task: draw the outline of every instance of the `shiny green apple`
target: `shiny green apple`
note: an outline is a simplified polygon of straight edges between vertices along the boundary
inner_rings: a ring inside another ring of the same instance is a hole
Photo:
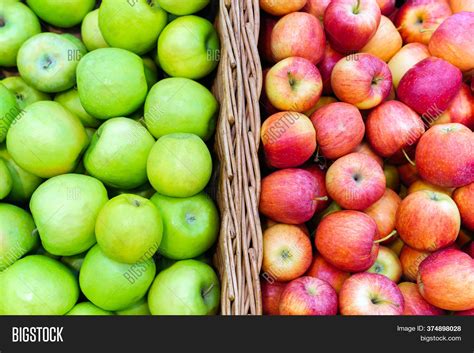
[[[1,200],[8,196],[8,195],[11,191],[13,186],[13,182],[11,174],[8,168],[7,163],[4,159],[0,158],[0,200]]]
[[[87,13],[94,8],[96,1],[94,0],[26,0],[28,6],[43,20],[57,27],[68,28],[72,27],[80,23]]]
[[[11,91],[4,85],[0,82],[0,143],[5,141],[8,131],[12,123],[18,115],[20,113],[20,109],[16,100],[14,93]]]
[[[210,0],[157,0],[159,5],[165,10],[170,13],[181,16],[184,15],[189,15],[197,12],[201,10],[209,4]]]
[[[109,316],[114,315],[112,312],[104,310],[94,305],[93,303],[89,302],[82,302],[77,304],[65,315],[70,316]]]
[[[151,315],[146,298],[144,297],[136,303],[135,303],[128,307],[122,310],[116,311],[117,316],[118,315],[125,316],[147,316]]]
[[[58,102],[64,107],[77,116],[81,121],[84,127],[97,127],[100,125],[101,121],[91,116],[90,114],[86,112],[81,103],[78,92],[76,88],[73,88],[67,91],[59,93],[55,96],[54,101]]]
[[[81,27],[81,36],[84,43],[88,50],[90,51],[101,48],[105,48],[109,47],[102,34],[99,27],[98,17],[99,15],[99,9],[97,9],[88,13],[83,20]]]
[[[39,91],[33,87],[29,85],[19,76],[12,76],[4,79],[0,82],[6,87],[15,95],[19,108],[22,109],[31,104],[38,101],[50,100],[50,96],[43,92]]]

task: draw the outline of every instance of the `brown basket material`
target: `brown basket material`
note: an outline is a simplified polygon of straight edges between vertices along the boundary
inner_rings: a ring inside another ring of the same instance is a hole
[[[220,162],[220,170],[218,200],[222,218],[220,235],[215,256],[215,262],[219,270],[222,283],[221,315],[261,315],[262,311],[259,275],[262,262],[262,235],[258,209],[260,190],[260,172],[258,156],[258,150],[260,138],[260,124],[259,97],[262,85],[262,71],[257,46],[260,16],[258,0],[220,0],[217,26],[221,40],[221,59],[214,87],[214,92],[221,105],[221,109],[216,134],[216,149]]]

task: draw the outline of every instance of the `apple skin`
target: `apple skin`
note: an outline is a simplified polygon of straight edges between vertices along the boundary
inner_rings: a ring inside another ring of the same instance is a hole
[[[362,153],[355,152],[344,156],[335,161],[329,168],[326,175],[326,186],[329,196],[341,206],[346,209],[361,210],[365,210],[373,204],[383,196],[386,188],[386,183],[385,176],[381,167],[373,158]]]
[[[301,276],[306,272],[312,261],[312,250],[310,238],[297,226],[292,225],[278,224],[264,231],[263,238],[263,257],[262,270],[267,276],[272,278],[277,281],[282,282],[290,281]]]
[[[116,315],[127,316],[150,316],[151,314],[148,304],[147,300],[145,297],[140,300],[126,308],[115,312]]]
[[[271,38],[274,27],[277,23],[278,19],[272,16],[266,15],[263,12],[261,15],[261,20],[259,36],[258,47],[260,55],[265,62],[272,64],[276,62],[271,49]]]
[[[463,71],[468,71],[474,68],[474,39],[471,34],[474,30],[474,12],[460,12],[448,17],[436,30],[432,35],[428,48],[432,55],[443,59],[449,62]]]
[[[360,109],[369,109],[378,105],[388,97],[392,88],[392,78],[390,70],[387,64],[378,58],[370,54],[364,53],[357,53],[348,56],[337,63],[334,67],[331,76],[331,83],[334,93],[340,100],[354,105]]]
[[[377,258],[375,262],[367,271],[369,273],[375,273],[380,274],[385,276],[397,284],[400,280],[402,275],[402,267],[399,259],[394,251],[384,246],[380,246],[379,251]]]
[[[324,16],[325,11],[331,0],[307,0],[307,4],[303,7],[302,11],[304,11],[314,16],[320,20],[322,22],[323,22]]]
[[[398,88],[399,83],[402,78],[406,72],[419,62],[431,55],[426,45],[419,43],[409,43],[404,46],[392,57],[388,63],[388,65],[391,71],[393,83],[395,88]]]
[[[352,151],[362,142],[365,131],[365,126],[361,115],[358,109],[350,104],[342,102],[331,103],[319,109],[311,115],[311,120],[314,126],[316,133],[316,139],[323,156],[332,159],[336,159],[345,155]]]
[[[82,40],[88,51],[92,51],[96,49],[109,47],[102,34],[99,27],[99,8],[88,13],[84,18],[81,25],[81,36]]]
[[[403,275],[405,279],[409,281],[416,282],[418,274],[419,266],[423,260],[427,258],[431,253],[427,251],[422,251],[414,249],[405,244],[403,246],[399,256],[403,271]]]
[[[400,256],[401,251],[404,245],[404,244],[400,237],[399,236],[395,236],[397,237],[394,237],[393,241],[386,245],[388,247],[398,255],[396,256]]]
[[[448,1],[453,12],[454,13],[462,12],[463,11],[474,12],[474,3],[470,0],[448,0]]]
[[[17,123],[17,117],[21,111],[16,99],[15,95],[4,85],[0,82],[0,143],[5,141],[8,132],[13,122]]]
[[[336,51],[331,47],[329,43],[326,43],[325,50],[323,56],[321,60],[318,64],[317,67],[320,72],[322,78],[323,84],[323,94],[329,95],[333,93],[333,90],[331,84],[331,75],[334,67],[337,63],[340,60],[345,56]]]
[[[38,19],[31,9],[21,2],[9,1],[11,2],[2,1],[2,6],[0,11],[0,15],[5,23],[0,29],[0,66],[11,67],[16,66],[17,56],[19,49],[24,42],[31,37],[41,32],[41,27]]]
[[[271,51],[276,61],[280,61],[289,57],[301,57],[306,59],[316,65],[322,58],[325,50],[326,40],[324,30],[320,21],[313,16],[305,12],[295,12],[284,16],[275,25],[271,34]]]
[[[340,314],[345,315],[402,315],[404,308],[404,301],[403,296],[397,285],[392,281],[383,275],[371,273],[358,273],[346,280],[341,290],[339,297]]]
[[[342,53],[356,52],[365,46],[375,33],[380,23],[381,13],[379,6],[375,1],[369,0],[332,0],[329,4],[324,14],[324,26],[328,40],[333,48]]]
[[[271,116],[264,121],[261,130],[261,137],[267,163],[276,168],[288,168],[300,166],[312,156],[316,149],[316,133],[311,121],[306,115],[294,112],[281,112]]]
[[[450,106],[442,113],[434,123],[434,124],[455,123],[460,123],[466,126],[472,130],[474,130],[474,97],[469,87],[464,82],[459,92],[451,102]]]
[[[68,316],[109,316],[114,315],[112,312],[104,310],[96,306],[90,302],[82,302],[77,304],[65,315]]]
[[[387,188],[383,196],[377,201],[368,208],[364,210],[366,214],[373,218],[376,223],[380,239],[387,237],[395,228],[396,220],[396,216],[398,208],[402,200],[399,195],[392,190]]]
[[[416,164],[419,175],[425,180],[431,183],[442,187],[451,188],[455,188],[464,186],[474,182],[474,155],[472,152],[474,149],[474,133],[464,125],[455,123],[443,124],[432,126],[420,139],[416,149]]]
[[[61,105],[79,118],[84,127],[89,127],[96,128],[100,125],[101,121],[93,117],[88,113],[84,109],[80,101],[79,94],[76,88],[73,88],[67,91],[58,93],[55,97],[53,101],[60,103]],[[40,100],[45,100],[44,98]]]
[[[454,193],[453,198],[457,205],[461,215],[462,224],[469,230],[474,231],[474,182],[463,187],[457,189]]]
[[[383,157],[390,157],[401,150],[409,146],[415,145],[425,131],[424,124],[418,114],[406,105],[398,101],[392,100],[383,103],[370,112],[366,122],[367,136],[368,140],[376,153]]]
[[[374,35],[360,51],[360,52],[372,54],[380,59],[385,62],[387,62],[401,49],[403,42],[401,37],[397,29],[391,21],[390,19],[382,15],[377,31]]]
[[[309,117],[317,110],[331,103],[334,103],[338,101],[335,97],[331,96],[321,96],[317,103],[310,109],[308,111],[304,112],[305,115]]]
[[[407,163],[402,165],[398,166],[397,170],[398,170],[400,177],[401,180],[404,185],[408,187],[417,180],[420,180],[416,166],[413,165],[409,163]]]
[[[424,190],[437,192],[446,194],[447,195],[451,197],[453,193],[454,189],[452,188],[446,188],[435,185],[425,181],[421,179],[418,179],[413,182],[409,187],[407,191],[407,194],[411,194],[415,192]]]
[[[271,104],[276,108],[280,110],[286,111],[305,112],[314,106],[322,95],[322,81],[321,76],[316,66],[306,59],[298,57],[289,57],[279,62],[270,69],[266,75],[265,86],[266,94]]]
[[[262,311],[264,315],[279,315],[279,304],[281,295],[287,283],[283,283],[274,281],[271,283],[262,279],[261,283],[262,303]]]
[[[398,286],[403,296],[405,305],[403,315],[411,315],[434,316],[445,315],[445,311],[434,306],[429,303],[423,298],[419,292],[417,284],[409,282],[403,282],[398,284]]]
[[[396,0],[376,0],[381,10],[382,15],[387,16],[391,15],[396,9]]]
[[[79,291],[77,280],[69,269],[64,265],[57,261],[42,255],[30,255],[19,260],[4,271],[0,277],[0,295],[2,299],[0,303],[0,315],[64,315],[74,306],[79,296]]]
[[[394,24],[398,29],[405,43],[419,42],[427,45],[431,38],[435,29],[446,19],[453,13],[445,0],[408,0],[402,5],[397,13]]]
[[[323,218],[319,224],[316,231],[315,244],[319,253],[323,256],[325,260],[340,270],[348,272],[358,272],[367,270],[374,264],[379,250],[379,244],[374,242],[378,237],[377,227],[375,221],[370,217],[362,212],[346,210],[332,213]]]
[[[460,250],[452,249],[446,249],[434,253],[424,260],[420,265],[417,281],[420,293],[429,303],[442,309],[456,311],[469,310],[474,308],[474,259]]]
[[[302,168],[311,173],[315,179],[316,183],[316,193],[318,200],[315,212],[318,212],[323,210],[330,204],[330,200],[327,191],[325,181],[326,175],[326,171],[314,163],[309,165]]]
[[[459,212],[455,203],[449,196],[441,193],[430,191],[418,191],[407,196],[401,203],[397,213],[397,217],[396,228],[404,243],[418,250],[427,251],[435,251],[450,245],[454,243],[459,233],[461,220]]]
[[[7,162],[1,158],[0,159],[0,200],[1,200],[8,196],[8,195],[11,191],[13,187],[13,180],[10,172],[7,165]]]
[[[50,100],[51,97],[47,94],[43,92],[38,91],[33,87],[29,85],[19,76],[11,76],[4,79],[0,82],[14,94],[20,109],[24,109],[29,105],[37,101]]]
[[[470,310],[459,311],[452,313],[456,316],[474,316],[474,309],[470,309]]]
[[[415,65],[409,70],[405,74],[400,81],[397,90],[397,95],[400,100],[421,115],[425,119],[435,120],[442,112],[448,108],[451,102],[458,93],[461,88],[462,82],[462,74],[460,70],[446,61],[433,57],[428,57]]]
[[[60,0],[27,0],[26,3],[36,14],[39,17],[46,22],[58,27],[69,28],[79,24],[89,11],[93,9],[95,5],[95,0],[68,0],[67,2]]]
[[[319,254],[314,254],[313,261],[305,275],[317,278],[326,282],[332,286],[336,293],[339,293],[341,289],[344,282],[350,277],[350,273],[345,271],[340,270],[332,265],[328,262]]]
[[[296,279],[288,283],[281,295],[279,307],[280,315],[298,315],[323,316],[336,315],[338,310],[338,298],[334,289],[326,282],[317,278],[307,276]]]
[[[169,13],[179,16],[188,15],[195,13],[205,8],[209,4],[210,0],[196,0],[192,1],[184,0],[158,0],[158,5],[163,9]]]
[[[282,16],[299,10],[303,8],[308,0],[259,0],[260,8],[269,14],[276,16]]]
[[[400,176],[397,167],[389,164],[385,164],[384,167],[384,172],[386,179],[386,186],[391,189],[398,193],[400,190]]]
[[[378,164],[382,167],[384,167],[384,160],[377,154],[367,142],[363,141],[353,150],[353,152],[357,152],[365,154],[371,157],[378,162]],[[386,174],[385,172],[384,170],[384,174]]]

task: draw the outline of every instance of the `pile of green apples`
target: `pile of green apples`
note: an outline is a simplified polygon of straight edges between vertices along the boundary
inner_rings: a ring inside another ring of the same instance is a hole
[[[209,0],[30,0],[0,0],[0,69],[5,77],[0,83],[0,315],[168,315],[207,315],[218,313],[220,293],[219,280],[208,258],[219,232],[219,215],[213,200],[204,191],[211,179],[213,162],[208,146],[215,130],[219,107],[216,99],[205,85],[218,64],[220,44],[217,32],[210,21],[198,14],[207,15],[212,7]]]

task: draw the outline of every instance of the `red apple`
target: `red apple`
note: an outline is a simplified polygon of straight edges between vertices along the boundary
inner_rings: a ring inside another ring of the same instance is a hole
[[[273,226],[282,223],[279,223],[273,220],[268,218],[264,218],[261,222],[262,226],[262,230],[265,230]],[[309,238],[310,234],[310,233],[307,226],[303,223],[304,224],[298,224],[294,226],[296,226],[302,230]]]
[[[449,3],[454,14],[455,13],[461,12],[463,11],[474,12],[474,1],[470,0],[448,0]]]
[[[316,131],[316,138],[321,152],[324,157],[331,159],[336,159],[350,153],[363,139],[365,131],[365,125],[359,110],[351,104],[340,102],[336,102],[327,105],[319,109],[310,117]]]
[[[469,310],[474,308],[474,260],[470,256],[459,250],[453,249],[445,249],[437,252],[431,255],[420,264],[418,277],[417,281],[420,292],[424,299],[434,306],[447,310],[452,310],[456,311]]]
[[[318,196],[318,200],[315,212],[318,212],[325,209],[329,205],[330,201],[328,195],[325,183],[326,171],[315,164],[312,164],[303,168],[303,169],[311,173],[311,175],[315,178],[316,192]]]
[[[462,311],[460,311],[454,312],[455,317],[456,316],[474,316],[474,308],[473,309]]]
[[[296,167],[304,163],[312,156],[316,149],[316,134],[311,121],[306,115],[294,112],[281,112],[271,116],[264,121],[261,130],[261,134],[262,142],[267,162],[271,166],[278,168],[283,168]]]
[[[445,314],[444,310],[438,308],[434,306],[429,303],[423,298],[419,292],[418,287],[415,283],[407,282],[402,282],[398,286],[404,298],[404,303],[405,303],[403,315],[409,315],[436,316]]]
[[[336,315],[338,308],[338,300],[337,295],[333,288],[326,282],[314,277],[305,276],[289,282],[281,296],[279,310],[281,315]]]
[[[309,117],[317,110],[331,103],[337,102],[337,99],[331,96],[321,96],[317,103],[310,109],[308,111],[304,112],[305,115]]]
[[[471,34],[474,33],[474,12],[461,12],[453,15],[446,19],[436,30],[433,34],[429,43],[429,50],[432,55],[443,59],[449,62],[463,71],[468,71],[474,69],[474,36]]]
[[[340,60],[334,67],[331,76],[331,83],[334,93],[340,100],[354,105],[360,109],[369,109],[376,106],[385,100],[388,96],[392,87],[392,79],[390,70],[387,64],[378,58],[370,54],[362,53],[360,54],[356,53],[348,56]]]
[[[396,0],[376,0],[381,10],[382,15],[388,16],[394,12],[396,8]]]
[[[433,184],[444,187],[451,188],[461,187],[474,182],[474,133],[464,125],[455,123],[443,124],[432,126],[420,139],[416,149],[416,164],[419,175],[425,180]]]
[[[404,185],[408,187],[414,182],[419,179],[418,170],[417,172],[416,166],[409,163],[408,163],[398,166],[398,172],[401,180]]]
[[[390,69],[392,74],[392,79],[394,87],[397,88],[401,79],[409,69],[410,69],[419,62],[426,58],[430,56],[430,54],[427,46],[423,44],[419,43],[409,43],[404,46],[392,57],[388,63]]]
[[[379,6],[374,0],[332,0],[326,9],[324,16],[324,25],[329,41],[334,49],[343,53],[347,53],[359,51],[370,40],[377,30],[380,21],[381,13]]]
[[[266,12],[272,15],[277,16],[282,16],[292,12],[298,11],[304,7],[307,1],[308,0],[260,0],[260,7]]]
[[[387,237],[395,228],[396,220],[396,216],[398,208],[401,202],[401,198],[392,190],[387,188],[383,196],[363,212],[373,218],[376,223],[380,239]]]
[[[404,42],[410,43],[413,42],[419,42],[427,45],[433,33],[438,26],[453,13],[445,0],[407,0],[398,11],[395,21],[395,25],[399,30]]]
[[[454,193],[453,198],[457,205],[460,212],[462,222],[463,226],[472,231],[474,231],[474,183],[472,183],[458,189]]]
[[[380,246],[378,255],[375,262],[367,271],[369,273],[375,273],[380,274],[385,276],[397,284],[399,282],[402,275],[402,267],[399,259],[394,251],[384,246]]]
[[[373,265],[377,256],[379,247],[378,243],[373,243],[378,237],[376,225],[372,218],[361,212],[357,211],[338,211],[330,214],[323,218],[319,224],[316,231],[315,243],[318,251],[324,258],[328,262],[342,271],[351,272],[365,271]]]
[[[310,265],[312,260],[312,251],[311,242],[308,236],[298,227],[293,225],[277,224],[264,231],[263,238],[263,258],[262,269],[266,277],[274,280],[283,282],[292,280],[304,274]]]
[[[419,179],[415,181],[408,187],[407,194],[411,194],[415,192],[424,190],[438,192],[443,193],[451,197],[453,193],[454,189],[450,188],[445,188],[432,184],[421,179]]]
[[[316,66],[306,59],[298,57],[290,57],[279,62],[270,69],[266,76],[265,85],[266,94],[271,104],[278,109],[288,111],[304,112],[314,106],[321,96],[322,90],[322,81],[321,76]]]
[[[442,193],[427,191],[418,191],[407,196],[400,205],[397,214],[396,228],[403,241],[410,246],[418,250],[429,251],[434,251],[450,245],[454,243],[458,235],[461,222],[459,212],[455,203],[450,197]]]
[[[451,102],[458,93],[461,87],[462,81],[462,74],[460,70],[446,61],[435,57],[429,57],[415,64],[402,78],[397,89],[397,95],[399,99],[422,116],[428,126],[440,116],[442,112],[448,108]]]
[[[338,294],[345,280],[347,280],[350,276],[349,272],[342,271],[335,267],[329,263],[319,254],[315,254],[313,261],[311,265],[305,275],[321,279],[331,285]]]
[[[376,153],[384,157],[389,157],[409,146],[416,144],[421,136],[425,131],[423,122],[419,116],[410,108],[406,105],[398,101],[392,100],[383,103],[371,111],[366,122],[367,133],[368,141],[374,149]]]
[[[306,59],[316,65],[322,59],[324,52],[326,40],[323,28],[320,21],[313,16],[305,12],[295,12],[284,16],[275,24],[271,37],[271,48],[273,56],[277,61],[290,57],[301,57]]]
[[[308,0],[302,11],[309,13],[317,18],[322,22],[323,20],[325,11],[331,0]]]
[[[261,19],[261,23],[259,37],[258,46],[260,54],[263,59],[269,63],[277,62],[273,56],[271,49],[271,38],[272,32],[274,27],[277,22],[277,19],[271,16],[267,16],[263,15]]]
[[[404,308],[404,300],[401,292],[396,284],[385,276],[372,273],[359,273],[350,277],[344,284],[340,293],[339,301],[340,311],[342,315],[402,315]]]
[[[262,310],[264,315],[279,315],[279,304],[281,295],[287,283],[276,282],[270,283],[264,280],[261,281],[262,305]]]
[[[325,51],[321,61],[319,62],[317,66],[320,72],[322,78],[323,84],[323,93],[328,95],[333,93],[331,82],[331,75],[334,67],[337,63],[340,60],[345,56],[336,51],[331,47],[328,42],[325,47]]]
[[[390,20],[390,19],[384,16],[382,16],[377,30],[375,34],[359,52],[369,53],[377,57],[383,61],[387,62],[401,49],[403,42],[401,37],[397,29],[394,25]]]
[[[385,176],[381,167],[374,159],[362,153],[355,152],[344,156],[335,161],[328,170],[326,176],[326,186],[328,193],[332,199],[345,209],[364,210],[368,208],[383,196],[386,188],[386,183]]]
[[[353,152],[357,152],[365,154],[371,157],[378,162],[381,167],[385,166],[384,165],[384,162],[382,158],[375,152],[374,151],[368,143],[363,141],[363,142],[358,145],[353,151]]]
[[[419,266],[423,260],[427,258],[431,253],[427,251],[423,251],[417,250],[412,248],[407,245],[403,245],[402,249],[399,256],[402,267],[403,274],[404,278],[415,283],[417,278]]]
[[[467,85],[463,83],[461,88],[459,92],[451,102],[450,106],[444,111],[434,123],[434,124],[455,123],[460,123],[466,126],[472,130],[474,129],[474,97],[470,89]]]

